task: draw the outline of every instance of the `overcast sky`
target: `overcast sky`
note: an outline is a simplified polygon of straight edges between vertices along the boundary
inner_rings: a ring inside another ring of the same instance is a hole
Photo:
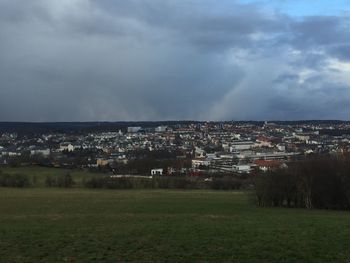
[[[275,120],[317,119],[350,119],[350,1],[346,0],[259,0],[58,0],[0,0],[0,121],[101,121],[138,120]]]

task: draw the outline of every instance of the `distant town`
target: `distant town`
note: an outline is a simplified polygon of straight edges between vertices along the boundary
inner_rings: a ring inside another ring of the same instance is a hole
[[[84,129],[62,132],[58,131],[42,132],[1,132],[0,137],[0,159],[1,165],[15,166],[24,166],[37,165],[61,168],[79,168],[105,172],[117,176],[145,175],[150,176],[157,175],[170,176],[174,175],[193,176],[199,176],[205,174],[248,174],[255,171],[262,172],[288,167],[289,162],[302,159],[309,155],[320,154],[344,154],[350,150],[350,124],[346,122],[310,122],[305,123],[271,122],[199,122],[171,123],[167,125],[154,126],[154,123],[142,123],[144,126],[127,126],[119,125],[113,132],[113,127],[108,127],[108,131],[104,131]]]

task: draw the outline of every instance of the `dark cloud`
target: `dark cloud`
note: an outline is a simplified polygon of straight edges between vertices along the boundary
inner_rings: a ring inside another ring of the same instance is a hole
[[[347,71],[335,63],[349,60],[350,35],[346,16],[317,16],[300,19],[274,12],[268,12],[255,4],[244,4],[234,1],[192,0],[188,1],[162,0],[143,1],[139,0],[121,1],[117,0],[38,0],[32,1],[0,0],[0,120],[43,121],[88,120],[144,120],[167,119],[289,119],[314,118],[341,118],[350,112],[350,107],[343,103],[349,95]],[[321,106],[324,102],[334,110],[326,112]]]
[[[350,61],[350,40],[348,44],[342,44],[334,46],[329,49],[330,54],[341,60],[348,61]]]
[[[279,83],[286,84],[284,83],[290,81],[294,83],[298,81],[299,80],[299,76],[297,74],[289,73],[284,73],[280,75],[274,80],[275,83]]]
[[[312,86],[308,86],[309,83],[296,88],[300,90],[297,95],[291,97],[278,95],[271,97],[267,107],[269,116],[272,119],[284,119],[288,120],[299,119],[332,119],[336,118],[343,119],[348,119],[347,114],[348,116],[350,108],[347,102],[350,95],[350,86],[343,86],[339,84],[327,83],[318,87]]]
[[[308,47],[312,48],[316,48],[334,43],[334,41],[346,41],[348,38],[348,34],[344,34],[344,30],[341,26],[343,21],[341,17],[325,16],[326,17],[318,16],[308,17],[301,21],[296,22],[291,25],[292,29],[294,33],[294,44],[298,47],[303,48]]]

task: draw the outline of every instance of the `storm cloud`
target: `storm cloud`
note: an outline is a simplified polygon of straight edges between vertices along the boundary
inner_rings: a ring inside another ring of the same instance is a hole
[[[0,0],[0,121],[90,121],[196,119],[206,120],[289,119],[348,119],[350,112],[350,42],[349,17],[345,12],[329,16],[313,16],[295,17],[282,11],[270,9],[257,3],[245,3],[234,1],[192,0],[185,1],[169,0],[137,1],[107,0]]]

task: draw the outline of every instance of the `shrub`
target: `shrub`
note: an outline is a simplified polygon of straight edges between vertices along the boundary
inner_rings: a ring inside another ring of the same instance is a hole
[[[51,176],[50,175],[46,177],[45,184],[48,187],[58,187],[67,188],[72,187],[75,183],[70,173],[67,173],[63,175]]]
[[[0,186],[5,187],[16,187],[21,188],[30,186],[30,181],[28,176],[20,174],[7,174],[0,172]]]
[[[226,177],[222,177],[224,178],[214,178],[210,184],[210,188],[212,189],[219,190],[236,190],[241,188],[242,184],[242,180],[241,180],[234,178]]]
[[[350,193],[349,189],[350,185],[350,159],[328,156],[323,156],[298,162],[290,165],[289,169],[266,173],[261,175],[257,175],[255,179],[255,183],[257,202],[259,206],[279,206],[313,208],[336,209],[350,209]]]

